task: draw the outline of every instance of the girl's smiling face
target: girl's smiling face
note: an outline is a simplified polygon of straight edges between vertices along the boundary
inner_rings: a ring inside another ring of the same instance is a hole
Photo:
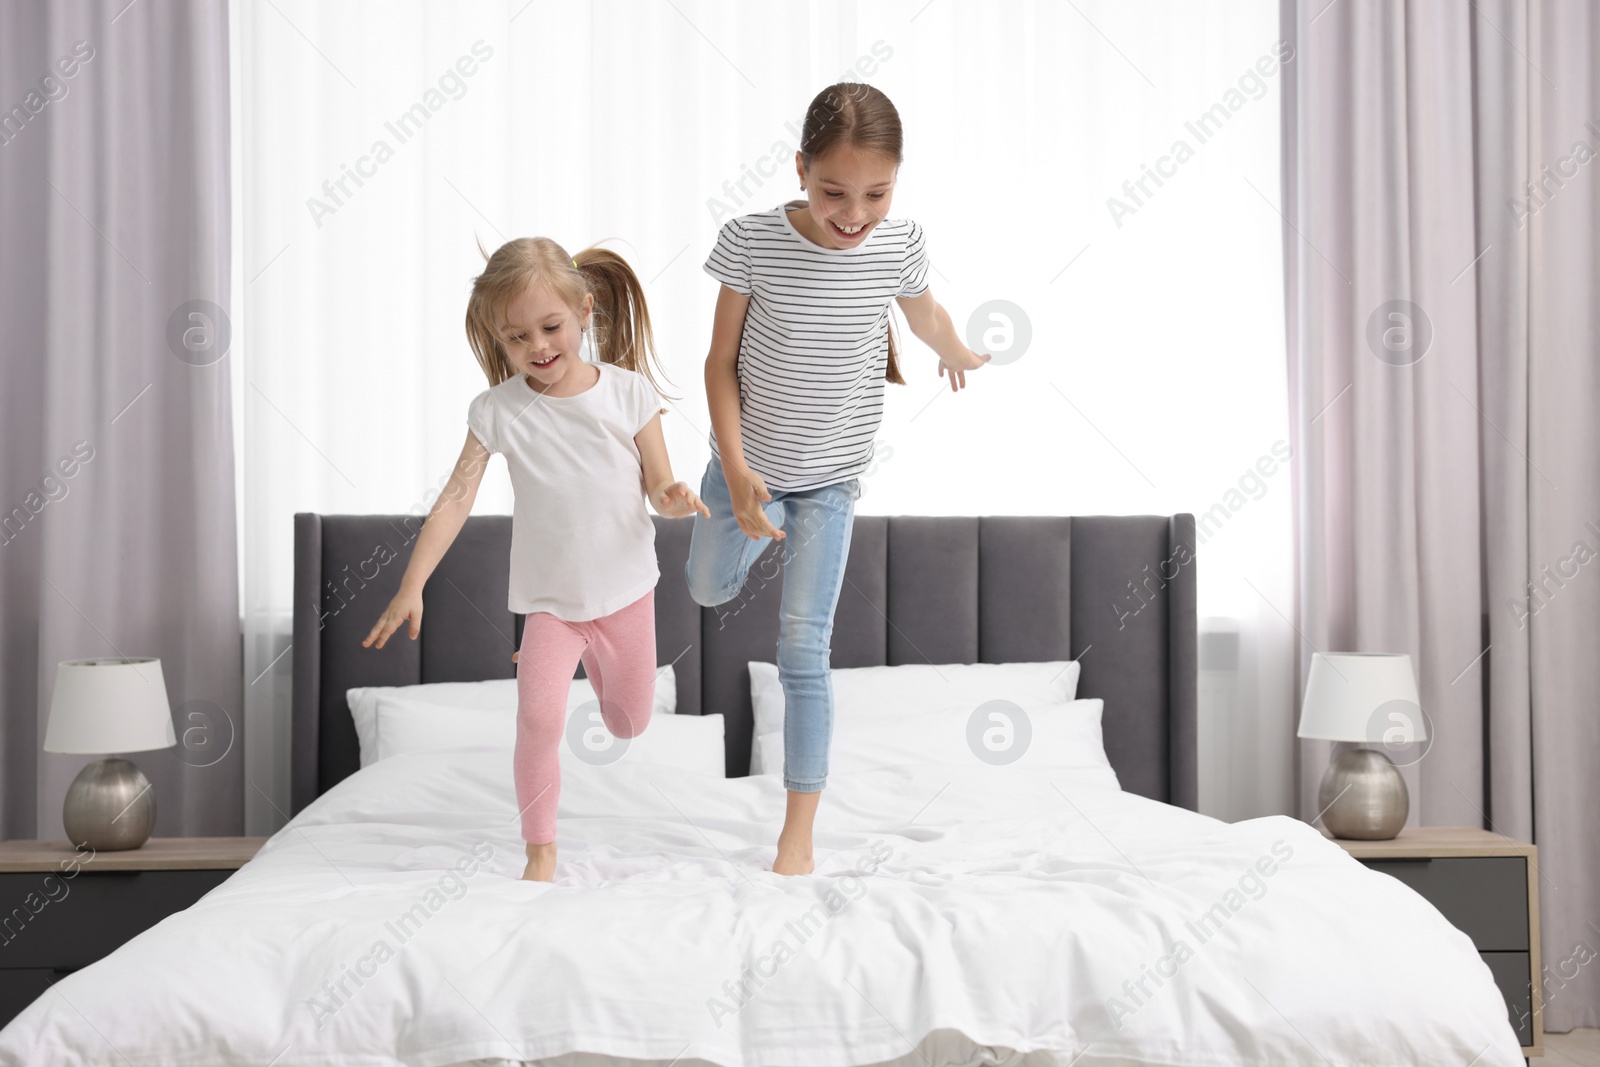
[[[815,159],[808,170],[800,153],[796,153],[797,172],[807,197],[809,226],[802,231],[807,238],[826,247],[843,249],[857,247],[889,213],[898,165],[896,161],[883,153],[841,142]]]
[[[546,284],[535,283],[502,308],[505,318],[500,328],[502,343],[513,367],[526,376],[531,386],[541,392],[547,391],[576,372],[582,374],[580,350],[583,330],[592,319],[593,294],[585,294],[580,312],[576,312]]]

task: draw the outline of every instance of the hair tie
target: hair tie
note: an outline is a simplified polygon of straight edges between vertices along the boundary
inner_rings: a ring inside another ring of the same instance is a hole
[[[574,269],[578,269],[578,266],[574,257],[573,259],[572,257],[571,262]]]

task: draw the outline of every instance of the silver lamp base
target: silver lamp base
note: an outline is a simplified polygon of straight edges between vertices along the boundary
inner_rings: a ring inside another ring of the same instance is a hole
[[[1399,771],[1385,754],[1374,750],[1357,748],[1344,752],[1332,761],[1321,782],[1318,805],[1323,808],[1323,823],[1335,838],[1362,840],[1387,840],[1395,838],[1405,825],[1409,809],[1409,797],[1406,785]]]
[[[71,783],[65,798],[63,817],[67,837],[74,845],[87,846],[98,851],[114,851],[138,848],[150,837],[156,821],[156,799],[149,780],[130,760],[112,757],[87,764]]]

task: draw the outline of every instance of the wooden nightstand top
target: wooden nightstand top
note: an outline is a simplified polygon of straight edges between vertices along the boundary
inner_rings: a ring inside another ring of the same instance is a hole
[[[1358,859],[1500,856],[1535,856],[1536,846],[1495,833],[1472,827],[1407,827],[1394,839],[1383,841],[1356,840],[1333,838],[1324,830],[1324,835]]]
[[[63,863],[76,859],[85,870],[110,871],[235,869],[253,857],[265,841],[266,837],[151,837],[141,848],[113,851],[78,850],[65,840],[11,840],[0,842],[0,872],[50,871],[59,869]]]

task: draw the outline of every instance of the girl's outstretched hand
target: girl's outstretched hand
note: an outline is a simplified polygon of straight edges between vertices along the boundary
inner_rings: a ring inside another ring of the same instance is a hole
[[[771,495],[760,475],[748,468],[730,470],[725,465],[724,474],[729,489],[734,517],[741,531],[751,538],[758,540],[765,537],[781,540],[785,537],[784,531],[777,529],[766,515],[762,504],[771,500]]]
[[[976,354],[969,349],[963,348],[960,354],[951,360],[941,356],[939,370],[940,375],[948,374],[952,391],[958,391],[965,386],[965,372],[979,368],[990,361],[991,356],[987,354]]]
[[[652,495],[651,500],[652,505],[659,514],[667,518],[682,518],[698,513],[706,517],[710,517],[709,509],[685,482],[679,481],[658,488]]]
[[[362,647],[372,647],[376,641],[376,647],[381,649],[392,634],[405,622],[409,622],[409,637],[414,640],[419,636],[423,609],[421,594],[402,589],[392,600],[362,643]]]

